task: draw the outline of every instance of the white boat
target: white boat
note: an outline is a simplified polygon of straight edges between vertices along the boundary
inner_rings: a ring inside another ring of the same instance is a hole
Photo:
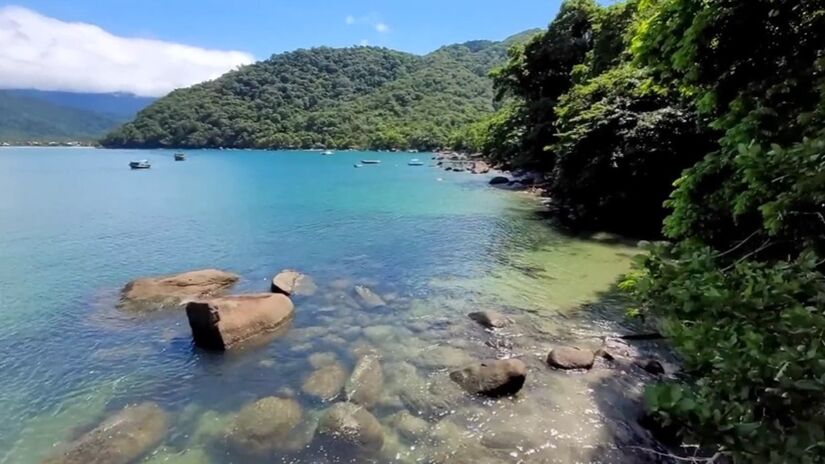
[[[424,163],[418,159],[416,158],[412,159],[408,162],[409,167],[410,166],[423,166]]]
[[[130,168],[133,169],[149,169],[151,166],[148,160],[141,160],[137,161],[133,161],[129,163]]]
[[[357,164],[354,164],[354,168],[359,168],[363,167],[363,165],[359,163],[355,163]]]
[[[334,153],[334,152],[330,150],[326,150],[322,152],[321,155],[327,156],[335,154]]]
[[[379,160],[367,159],[365,160],[361,160],[361,163],[366,165],[367,164],[379,164],[382,162]]]

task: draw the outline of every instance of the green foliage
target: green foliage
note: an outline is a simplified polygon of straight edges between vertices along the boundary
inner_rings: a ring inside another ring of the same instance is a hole
[[[229,73],[215,80],[173,92],[140,113],[136,119],[108,135],[102,142],[106,146],[135,147],[311,147],[430,148],[446,145],[451,135],[459,129],[492,113],[492,84],[487,72],[504,61],[508,47],[526,39],[528,32],[501,42],[478,41],[444,47],[424,57],[373,47],[358,47],[342,49],[319,48],[282,54]]]
[[[825,195],[825,1],[723,0],[642,1],[631,44],[636,64],[648,67],[659,82],[667,82],[709,119],[708,125],[722,134],[715,148],[681,177],[668,204],[674,211],[665,221],[665,232],[680,243],[672,249],[659,249],[643,260],[623,286],[636,294],[647,313],[657,317],[685,361],[686,382],[664,384],[648,392],[648,402],[659,421],[678,426],[683,436],[706,446],[716,446],[736,462],[815,463],[825,462]]]
[[[92,112],[57,105],[37,98],[21,95],[17,95],[12,92],[0,91],[0,141],[16,142],[39,141],[54,141],[93,140],[115,127],[118,123],[116,119]]]

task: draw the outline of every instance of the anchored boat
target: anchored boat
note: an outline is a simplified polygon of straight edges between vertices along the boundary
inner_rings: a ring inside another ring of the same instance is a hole
[[[334,153],[334,152],[330,150],[326,150],[322,152],[321,155],[327,156],[335,154]]]
[[[141,160],[139,161],[133,161],[129,163],[130,168],[134,170],[137,169],[149,169],[151,166],[148,160]]]
[[[382,162],[379,160],[361,160],[361,164],[366,164],[364,165],[371,164],[379,164]]]
[[[177,161],[183,161],[186,159],[186,155],[183,153],[175,153],[174,156],[174,160]]]
[[[424,163],[418,159],[416,158],[412,159],[408,162],[409,167],[410,166],[423,166]]]

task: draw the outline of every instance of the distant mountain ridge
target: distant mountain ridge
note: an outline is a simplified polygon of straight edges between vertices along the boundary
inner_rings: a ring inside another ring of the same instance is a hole
[[[140,148],[179,147],[183,148],[222,147],[254,148],[309,147],[430,148],[445,144],[454,131],[493,111],[493,91],[489,71],[505,61],[510,46],[525,41],[538,31],[533,29],[499,42],[481,40],[446,46],[423,56],[374,47],[328,48],[303,49],[281,54],[228,73],[217,79],[174,91],[141,111],[135,119],[107,135],[101,142],[104,146]]]
[[[140,97],[129,94],[104,94],[45,91],[30,89],[0,90],[0,142],[23,143],[34,141],[42,142],[95,141],[124,122],[134,117],[136,113],[156,99],[148,97]]]

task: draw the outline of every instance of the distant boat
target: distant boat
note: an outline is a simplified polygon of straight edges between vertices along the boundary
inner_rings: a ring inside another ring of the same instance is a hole
[[[175,153],[174,156],[174,160],[177,161],[183,161],[186,159],[186,155],[183,153]]]
[[[363,165],[359,163],[357,163],[353,165],[355,169],[356,168],[360,168],[364,166]]]
[[[367,159],[369,160],[361,160],[361,163],[366,165],[367,164],[379,164],[382,162],[379,160],[371,160]]]
[[[423,166],[424,163],[423,162],[416,158],[415,159],[411,159],[408,163],[409,166]]]
[[[329,156],[334,154],[334,152],[330,150],[326,150],[322,152],[321,155]]]
[[[129,163],[130,168],[133,169],[149,169],[151,166],[148,160],[142,160],[138,161],[133,161]]]

